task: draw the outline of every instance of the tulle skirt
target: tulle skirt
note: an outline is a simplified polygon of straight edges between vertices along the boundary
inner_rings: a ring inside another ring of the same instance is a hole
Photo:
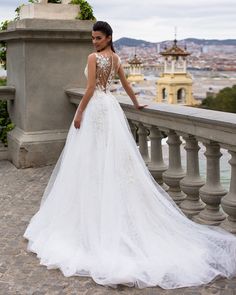
[[[218,227],[198,224],[188,219],[164,190],[156,183],[146,166],[139,152],[136,144],[131,134],[127,120],[117,100],[110,92],[105,93],[96,89],[84,112],[80,129],[75,128],[72,120],[65,145],[51,176],[43,195],[39,210],[32,218],[24,234],[25,238],[29,240],[28,245],[28,250],[36,253],[41,263],[49,268],[59,268],[65,276],[90,276],[96,283],[116,288],[118,283],[139,288],[158,286],[164,289],[169,289],[206,284],[219,275],[228,278],[236,277],[236,237],[222,229]]]

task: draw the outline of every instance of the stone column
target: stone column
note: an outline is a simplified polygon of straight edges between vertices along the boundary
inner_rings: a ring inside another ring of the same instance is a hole
[[[8,103],[8,110],[12,121],[16,126],[8,135],[9,157],[16,167],[20,168],[46,165],[55,163],[64,145],[68,130],[75,113],[75,106],[69,102],[65,92],[65,88],[74,86],[83,88],[86,84],[86,79],[84,75],[84,69],[86,65],[88,54],[93,51],[91,37],[92,21],[67,20],[33,19],[23,19],[9,24],[8,30],[0,33],[0,40],[7,40],[7,84],[15,87],[15,100]]]
[[[189,135],[184,137],[186,143],[185,148],[187,155],[187,171],[186,175],[180,182],[180,186],[182,190],[186,195],[186,199],[182,202],[181,201],[180,207],[185,214],[190,218],[194,215],[198,214],[206,205],[199,199],[199,189],[204,185],[204,181],[201,179],[199,171],[199,163],[198,156],[199,146],[197,141],[194,136]]]
[[[177,204],[180,204],[185,198],[185,194],[181,191],[180,186],[180,181],[185,175],[185,173],[183,169],[181,164],[180,149],[181,141],[178,135],[172,130],[169,133],[167,143],[169,146],[169,168],[163,174],[163,179],[165,183],[169,186],[168,192],[169,194]]]
[[[187,63],[185,58],[183,61],[184,65],[183,66],[183,72],[186,72],[187,70]]]
[[[147,131],[145,127],[142,123],[139,123],[138,127],[138,133],[137,131],[139,138],[139,150],[143,158],[146,163],[146,165],[149,161],[148,145],[147,140]]]
[[[171,73],[174,73],[175,71],[175,60],[172,59],[171,64]]]
[[[164,163],[162,151],[162,146],[161,142],[162,138],[162,135],[160,131],[157,127],[153,126],[152,126],[150,130],[150,137],[149,135],[151,142],[151,161],[148,167],[152,175],[159,185],[161,185],[163,189],[167,190],[168,189],[167,185],[163,182],[163,180],[162,176],[163,172],[167,170],[167,165]]]
[[[167,59],[165,57],[164,64],[164,73],[168,72],[167,71]]]
[[[232,157],[231,158],[229,162],[231,166],[231,175],[230,188],[228,193],[222,198],[221,203],[223,209],[228,215],[227,219],[222,222],[220,226],[221,226],[225,229],[234,234],[236,234],[236,152],[234,151],[229,151]]]
[[[220,207],[221,199],[227,192],[221,185],[220,180],[220,164],[219,160],[222,155],[220,151],[220,144],[213,142],[205,143],[206,149],[205,155],[207,160],[207,165],[206,184],[200,188],[200,197],[202,201],[206,204],[205,208],[197,215],[193,217],[193,221],[194,220],[200,223],[211,225],[219,225],[226,217],[224,213]]]

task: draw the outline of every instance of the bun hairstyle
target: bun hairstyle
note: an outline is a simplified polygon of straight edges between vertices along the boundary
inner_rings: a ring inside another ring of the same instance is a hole
[[[115,52],[114,45],[113,47],[112,35],[113,31],[111,27],[107,22],[103,21],[97,21],[93,26],[93,31],[99,31],[105,34],[107,36],[105,37],[111,36],[111,40],[109,44],[110,45],[113,52]]]

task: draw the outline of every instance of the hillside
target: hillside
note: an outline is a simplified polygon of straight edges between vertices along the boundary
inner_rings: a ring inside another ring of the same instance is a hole
[[[169,40],[153,43],[155,42],[150,42],[143,40],[136,39],[124,37],[119,39],[114,42],[115,47],[119,49],[119,47],[127,46],[130,47],[152,47],[159,43],[163,44],[167,42],[169,42]],[[211,39],[205,39],[189,38],[185,38],[187,39],[179,40],[179,42],[183,42],[187,44],[190,43],[194,43],[198,45],[232,45],[236,46],[236,39],[227,39],[223,40]]]

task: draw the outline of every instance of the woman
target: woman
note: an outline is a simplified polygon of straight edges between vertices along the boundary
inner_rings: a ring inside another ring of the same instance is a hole
[[[148,170],[138,150],[121,107],[109,90],[113,77],[118,74],[124,88],[131,99],[136,109],[142,109],[147,105],[140,105],[126,79],[118,56],[114,51],[112,43],[112,29],[107,23],[98,21],[94,24],[92,37],[96,52],[89,55],[85,73],[88,79],[87,89],[79,105],[69,130],[65,146],[54,169],[42,199],[40,209],[33,217],[23,236],[29,240],[28,250],[37,253],[41,263],[49,268],[60,268],[65,276],[90,276],[99,284],[115,287],[119,284],[141,288],[157,285],[165,289],[169,289],[206,284],[218,276],[233,278],[236,274],[236,237],[220,228],[197,224],[187,218],[164,190],[154,180]]]

